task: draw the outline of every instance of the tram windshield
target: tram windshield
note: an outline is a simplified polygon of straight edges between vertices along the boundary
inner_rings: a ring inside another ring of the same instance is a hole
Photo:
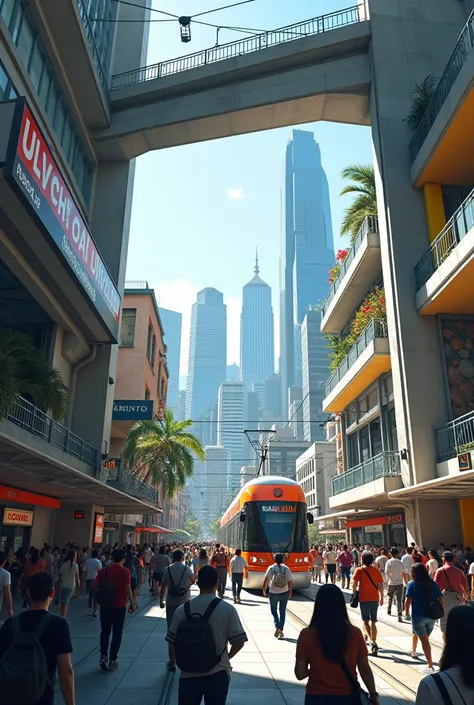
[[[308,545],[306,511],[306,504],[301,502],[285,502],[265,501],[263,502],[249,502],[246,508],[246,519],[244,527],[244,550],[258,552],[286,553],[297,552],[308,552]]]

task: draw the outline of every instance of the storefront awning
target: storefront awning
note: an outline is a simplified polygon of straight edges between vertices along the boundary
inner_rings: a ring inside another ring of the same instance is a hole
[[[170,534],[174,533],[173,531],[157,525],[153,525],[151,526],[140,526],[135,529],[135,533],[155,533]]]
[[[474,498],[474,470],[468,470],[455,475],[450,475],[409,486],[401,489],[392,491],[388,493],[389,498],[394,500],[399,499],[437,499],[450,498],[457,499]]]

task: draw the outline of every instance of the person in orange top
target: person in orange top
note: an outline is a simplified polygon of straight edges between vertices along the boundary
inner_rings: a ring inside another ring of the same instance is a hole
[[[369,664],[367,647],[360,629],[351,625],[348,616],[343,593],[336,585],[328,584],[319,588],[315,600],[314,610],[309,627],[302,630],[299,636],[296,651],[295,675],[298,680],[307,679],[305,705],[334,701],[340,704],[351,705],[354,701],[354,695],[357,685],[357,667],[365,685],[369,692],[369,702],[378,705],[379,701],[372,672]]]
[[[378,652],[377,639],[377,619],[378,605],[382,606],[384,597],[383,576],[379,569],[372,565],[374,560],[373,554],[367,550],[362,553],[362,567],[356,569],[353,578],[353,592],[359,591],[359,600],[360,608],[363,624],[364,633],[367,639],[371,641],[371,651],[372,655],[376,656]]]

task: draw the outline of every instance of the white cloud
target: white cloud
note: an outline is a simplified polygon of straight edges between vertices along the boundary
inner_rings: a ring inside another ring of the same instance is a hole
[[[181,278],[169,284],[154,285],[154,287],[159,306],[183,313],[181,346],[180,375],[187,374],[188,362],[192,304],[196,301],[196,293],[202,288],[195,285],[187,279]],[[227,356],[228,364],[235,362],[239,365],[240,359],[240,329],[241,299],[224,297],[224,302],[227,306]]]
[[[240,200],[244,198],[244,190],[242,186],[238,187],[235,187],[227,188],[226,193],[227,196],[230,200],[235,201]]]

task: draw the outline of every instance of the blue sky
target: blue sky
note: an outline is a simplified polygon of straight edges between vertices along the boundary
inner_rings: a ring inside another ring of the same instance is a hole
[[[223,292],[228,306],[228,362],[239,362],[239,330],[242,286],[252,277],[256,245],[259,249],[261,276],[272,288],[274,310],[278,327],[279,252],[281,228],[281,190],[285,149],[292,128],[280,129],[153,152],[138,159],[135,182],[127,274],[127,279],[146,279],[155,289],[162,306],[183,312],[183,341],[181,355],[181,373],[187,370],[190,312],[197,291],[205,286],[214,286]],[[318,121],[300,127],[314,132],[321,149],[323,166],[328,176],[336,249],[347,244],[338,237],[342,214],[349,201],[338,196],[343,184],[339,174],[346,164],[372,161],[370,129]],[[350,6],[347,0],[256,0],[245,5],[205,16],[201,20],[218,24],[269,30]],[[193,24],[191,44],[180,43],[178,23],[174,22],[151,23],[148,64],[194,52],[215,45],[217,29]],[[190,15],[227,4],[224,0],[153,0],[153,7],[179,15]],[[233,41],[246,35],[220,29],[219,42]],[[165,18],[153,12],[153,19]]]

